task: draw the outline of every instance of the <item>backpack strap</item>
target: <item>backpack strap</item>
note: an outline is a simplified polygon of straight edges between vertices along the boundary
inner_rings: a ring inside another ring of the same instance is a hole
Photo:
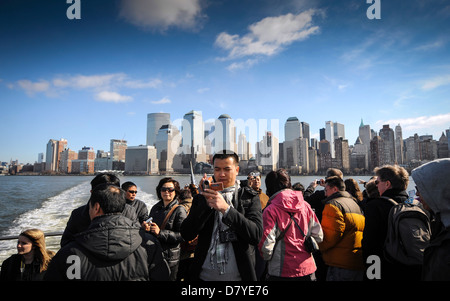
[[[395,206],[399,204],[400,203],[398,203],[391,198],[385,196],[381,196],[379,197],[388,201],[394,205]]]
[[[282,239],[284,238],[285,234],[291,225],[293,219],[291,214],[291,216],[290,221],[288,225],[276,239],[277,242]]]
[[[162,224],[160,229],[163,230],[164,230],[169,218],[177,207],[180,206],[179,204],[175,204],[168,213],[165,218]]]

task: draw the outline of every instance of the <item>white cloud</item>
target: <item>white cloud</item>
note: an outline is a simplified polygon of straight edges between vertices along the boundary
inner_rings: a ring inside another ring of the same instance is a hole
[[[238,35],[231,35],[225,32],[220,33],[216,38],[215,45],[228,51],[228,59],[240,58],[246,56],[260,55],[271,56],[281,51],[284,47],[293,43],[293,42],[305,40],[310,36],[319,32],[319,27],[312,24],[312,18],[318,11],[311,9],[295,15],[291,13],[275,17],[268,17],[249,26],[249,33],[241,37]]]
[[[421,116],[413,118],[395,119],[383,121],[384,120],[380,120],[375,123],[380,126],[387,124],[394,126],[400,124],[402,128],[402,130],[409,131],[423,130],[437,128],[446,128],[450,123],[450,112],[445,114],[441,114],[432,116]]]
[[[201,0],[122,0],[120,4],[120,11],[119,15],[130,23],[137,26],[147,29],[155,29],[165,31],[170,27],[176,27],[191,30],[197,30],[201,23],[204,17],[201,12],[202,8],[201,4]]]
[[[116,92],[104,91],[102,91],[96,95],[96,98],[98,101],[107,102],[119,103],[132,101],[134,99],[130,96],[128,96],[122,95]]]
[[[432,90],[441,86],[449,85],[450,83],[450,75],[444,75],[442,76],[438,76],[431,79],[426,80],[422,85],[422,90],[429,91],[427,90]]]
[[[29,80],[19,80],[17,83],[18,86],[26,92],[30,96],[36,94],[34,93],[48,92],[50,88],[50,84],[49,82],[45,80],[41,80],[37,82],[33,82]]]
[[[102,88],[122,82],[126,77],[126,75],[122,73],[112,73],[114,74],[91,75],[78,75],[66,77],[58,77],[53,80],[53,84],[55,87],[64,88],[88,89],[91,88]]]
[[[242,62],[235,62],[231,64],[227,67],[227,70],[232,71],[238,70],[240,69],[249,68],[257,63],[259,61],[256,59],[248,59]]]
[[[119,94],[124,92],[107,92],[110,91],[117,91],[122,88],[137,89],[151,89],[159,87],[164,83],[159,78],[147,79],[136,79],[130,78],[126,73],[111,73],[109,74],[79,75],[59,75],[50,80],[42,80],[34,82],[27,80],[20,80],[14,83],[7,84],[12,89],[17,87],[23,90],[31,96],[37,93],[44,93],[50,97],[55,97],[72,89],[85,90],[94,93],[95,100],[110,102],[121,102],[132,101],[132,97]]]
[[[134,88],[138,89],[145,88],[156,88],[162,84],[162,81],[159,79],[152,79],[148,80],[134,80],[126,81],[124,85],[130,88]]]
[[[152,104],[164,104],[171,103],[171,100],[166,97],[162,98],[161,100],[155,101],[151,101]]]

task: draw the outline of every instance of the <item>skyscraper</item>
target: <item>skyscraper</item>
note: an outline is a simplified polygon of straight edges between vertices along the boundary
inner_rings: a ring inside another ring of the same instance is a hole
[[[302,132],[302,127],[297,117],[289,117],[285,123],[285,140],[283,141],[291,141],[301,137],[303,137]]]
[[[46,159],[45,170],[48,171],[58,171],[59,169],[60,154],[67,146],[67,140],[63,139],[59,140],[50,139],[48,143],[47,144],[46,155]]]
[[[161,126],[165,125],[170,124],[170,114],[168,113],[149,113],[147,116],[147,139],[146,144],[152,146],[154,146],[156,142],[156,137]]]
[[[204,144],[204,125],[201,111],[196,111],[192,110],[184,115],[182,123],[182,138],[183,152],[186,154],[201,154],[205,153]]]
[[[404,151],[402,133],[402,129],[399,123],[395,128],[395,148],[396,162],[399,164],[403,164],[404,162]]]
[[[237,152],[236,137],[236,128],[233,119],[227,114],[223,114],[218,117],[215,123],[214,134],[213,132],[215,143],[215,152],[223,150],[229,150]]]
[[[157,158],[159,161],[159,167],[160,171],[172,171],[181,167],[175,165],[175,157],[179,152],[179,148],[181,144],[181,136],[179,131],[177,127],[171,124],[167,124],[162,126],[159,130],[157,135],[156,144]]]
[[[335,158],[335,154],[334,139],[334,123],[331,121],[327,121],[326,123],[325,134],[325,138],[330,144],[330,153],[332,158]]]
[[[396,159],[395,148],[395,144],[394,131],[388,126],[390,125],[383,125],[383,128],[379,131],[379,135],[383,141],[383,150],[381,156],[383,164],[394,164]]]
[[[279,143],[277,138],[271,134],[273,133],[269,131],[263,137],[262,141],[256,143],[256,147],[257,147],[256,151],[257,163],[258,165],[262,166],[264,171],[270,171],[278,169],[279,153]]]

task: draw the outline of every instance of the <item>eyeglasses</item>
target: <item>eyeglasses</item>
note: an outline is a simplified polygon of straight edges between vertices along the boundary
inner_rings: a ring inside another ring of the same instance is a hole
[[[170,192],[174,192],[176,190],[173,188],[162,187],[161,190],[161,192],[168,192],[166,191]]]
[[[127,191],[132,194],[137,194],[137,191],[129,190]]]

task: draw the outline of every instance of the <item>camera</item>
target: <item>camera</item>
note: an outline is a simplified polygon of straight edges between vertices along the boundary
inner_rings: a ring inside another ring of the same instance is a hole
[[[234,242],[237,241],[237,234],[233,231],[229,229],[221,231],[219,231],[219,241],[222,243],[230,242]]]
[[[320,180],[316,180],[316,184],[320,185],[321,183],[321,181]]]
[[[211,181],[212,179],[210,178],[209,180],[205,180],[203,183],[203,190],[208,189],[210,189],[216,191],[221,191],[225,188],[223,188],[223,184],[222,182],[218,182],[216,183]]]

